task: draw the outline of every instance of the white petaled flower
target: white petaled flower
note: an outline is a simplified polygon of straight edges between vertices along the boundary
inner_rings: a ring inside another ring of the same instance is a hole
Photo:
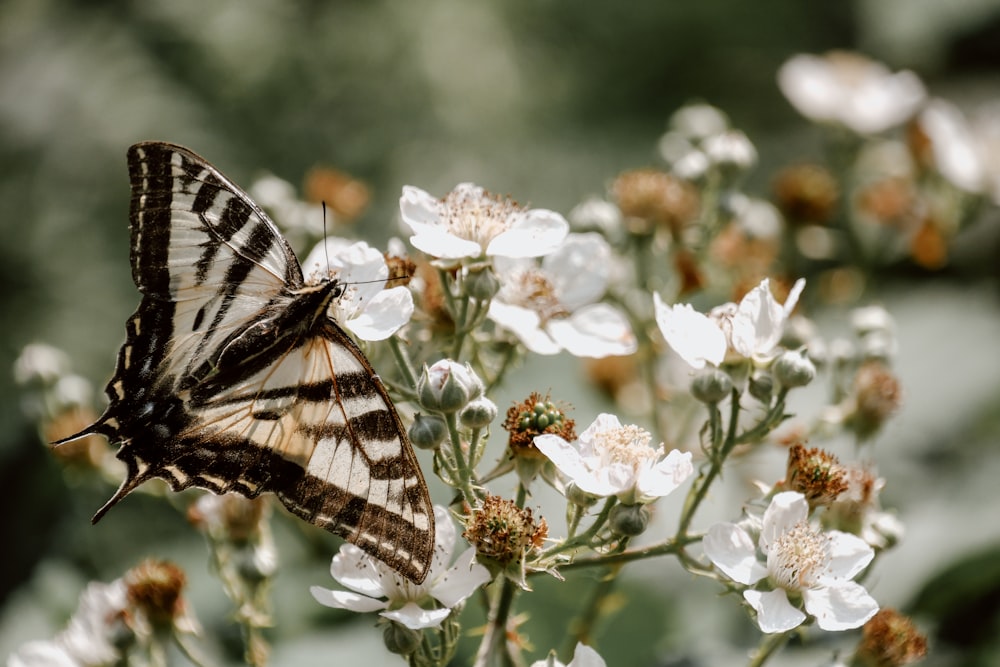
[[[526,209],[507,199],[492,195],[473,183],[461,183],[442,199],[437,199],[420,188],[404,185],[400,202],[401,219],[413,232],[410,241],[413,246],[433,257],[452,260],[484,257],[540,257],[553,251],[565,240],[570,224],[558,213],[544,209]]]
[[[700,369],[707,363],[718,365],[726,358],[727,352],[731,351],[740,357],[764,361],[771,356],[782,336],[785,324],[794,308],[805,285],[804,279],[799,279],[793,286],[784,304],[779,304],[771,293],[768,279],[764,279],[759,285],[745,295],[739,304],[729,303],[716,307],[707,315],[697,312],[688,304],[666,305],[657,293],[653,295],[657,325],[670,347],[693,368]]]
[[[8,663],[11,667],[88,666],[109,665],[118,664],[122,657],[120,651],[113,643],[113,639],[121,639],[124,626],[123,618],[127,607],[126,586],[120,579],[108,584],[97,582],[90,583],[81,595],[78,607],[64,630],[51,640],[40,640],[28,642],[11,655]]]
[[[559,471],[582,491],[597,497],[617,496],[624,504],[647,503],[671,493],[693,474],[692,455],[675,449],[665,455],[663,446],[651,447],[651,434],[636,425],[622,425],[616,416],[604,413],[599,415],[591,425],[572,443],[555,434],[545,434],[534,437],[535,447],[550,459]]]
[[[533,662],[530,667],[606,667],[606,662],[595,649],[581,643],[577,643],[571,663],[565,664],[561,662],[551,653],[546,659]]]
[[[569,234],[560,248],[543,258],[540,265],[531,260],[495,260],[495,268],[501,279],[501,289],[490,303],[489,317],[500,326],[514,333],[530,351],[540,354],[554,354],[565,350],[576,356],[596,358],[630,354],[636,350],[637,342],[627,318],[617,309],[607,304],[596,302],[604,295],[609,282],[612,256],[610,246],[599,233]]]
[[[879,606],[862,585],[852,581],[874,558],[874,550],[857,536],[834,530],[821,533],[808,523],[809,508],[804,496],[796,491],[776,494],[765,512],[757,545],[745,529],[733,523],[718,523],[710,528],[703,541],[704,551],[715,567],[731,579],[749,587],[742,596],[756,610],[758,627],[765,633],[787,632],[806,620],[806,614],[791,602],[800,600],[807,613],[815,618],[819,627],[830,632],[860,627],[878,611]]]
[[[930,159],[942,176],[957,187],[968,192],[987,195],[996,203],[1000,203],[1000,159],[996,156],[1000,148],[1000,121],[998,117],[1000,103],[995,102],[980,109],[969,118],[952,103],[934,98],[918,116],[918,125],[930,144]]]
[[[859,134],[875,134],[904,123],[915,114],[925,100],[926,92],[923,84],[917,75],[909,71],[892,72],[883,64],[856,53],[836,51],[821,56],[804,54],[796,55],[782,65],[778,73],[778,84],[783,94],[800,113],[813,121],[842,125]]]
[[[318,275],[335,275],[344,286],[344,292],[339,299],[334,299],[329,308],[330,316],[363,340],[376,341],[388,338],[409,322],[414,310],[412,295],[407,287],[399,286],[383,289],[389,272],[382,253],[363,242],[353,242],[334,237],[327,237],[310,252],[302,266],[307,283],[316,283]]]
[[[456,541],[456,531],[448,510],[435,505],[435,550],[431,566],[423,583],[418,585],[403,579],[387,566],[351,544],[344,544],[332,561],[331,574],[336,581],[349,590],[332,590],[316,586],[310,588],[313,598],[325,606],[359,612],[379,611],[380,615],[415,630],[437,626],[449,616],[450,612],[490,579],[489,570],[474,561],[475,548],[470,547],[456,559],[454,565],[449,566]]]

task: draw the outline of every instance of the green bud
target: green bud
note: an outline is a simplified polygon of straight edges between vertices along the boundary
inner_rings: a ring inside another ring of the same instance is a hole
[[[609,518],[609,524],[613,533],[622,536],[633,537],[639,535],[645,531],[648,525],[650,517],[649,511],[645,505],[633,505],[619,504],[612,508]]]
[[[483,428],[489,425],[496,417],[498,413],[498,409],[495,403],[484,395],[469,402],[459,415],[459,419],[462,424],[469,428]]]
[[[389,652],[399,655],[409,655],[415,652],[420,645],[421,641],[421,633],[395,622],[391,622],[385,625],[383,632],[383,641],[386,648]]]
[[[492,300],[498,292],[500,288],[500,283],[497,277],[488,265],[482,268],[470,270],[463,280],[463,288],[464,294],[473,299],[484,302]]]
[[[460,364],[449,359],[443,359],[429,367],[425,366],[416,386],[421,406],[429,410],[446,413],[456,412],[464,407],[472,400],[482,395],[484,390],[482,382],[468,364]]]
[[[586,508],[592,506],[597,502],[598,498],[590,493],[584,491],[574,482],[570,482],[566,484],[564,494],[568,502]]]
[[[436,415],[427,415],[418,413],[408,431],[410,441],[417,448],[430,450],[434,449],[444,441],[448,434],[448,428],[444,419]]]
[[[716,404],[730,395],[733,387],[732,380],[728,374],[716,368],[710,368],[697,375],[692,382],[690,391],[694,398],[707,404]]]
[[[788,388],[794,388],[808,385],[816,376],[816,368],[803,351],[789,351],[784,353],[776,359],[772,368],[774,376],[781,385]]]
[[[773,394],[774,386],[774,379],[769,375],[759,375],[751,376],[748,386],[748,390],[751,395],[759,401],[766,404],[770,403]]]

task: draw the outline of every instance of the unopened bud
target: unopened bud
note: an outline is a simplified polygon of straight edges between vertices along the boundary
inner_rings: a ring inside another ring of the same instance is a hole
[[[463,284],[464,293],[471,298],[484,302],[492,300],[498,292],[500,288],[500,283],[497,277],[489,266],[472,270],[466,275]]]
[[[444,419],[436,415],[427,415],[418,413],[408,431],[408,435],[411,442],[416,448],[429,450],[434,449],[444,441],[448,434],[448,428]]]
[[[731,393],[733,386],[730,376],[726,373],[716,368],[710,368],[697,375],[691,383],[691,394],[698,400],[707,404],[715,404],[723,400]]]
[[[447,413],[457,412],[472,400],[482,395],[484,388],[482,382],[468,364],[460,364],[449,359],[443,359],[429,367],[425,366],[416,386],[420,404],[427,409]]]
[[[385,625],[383,632],[383,641],[386,648],[389,652],[399,655],[409,655],[415,652],[421,643],[421,634],[417,631],[395,622],[391,622]]]
[[[783,387],[792,388],[805,386],[812,382],[816,374],[816,369],[813,363],[803,351],[788,351],[784,353],[775,360],[773,367],[774,376]]]
[[[642,534],[647,528],[650,517],[648,508],[644,505],[635,505],[617,504],[611,511],[609,518],[609,525],[615,534],[628,537],[632,537]]]
[[[459,417],[460,422],[465,426],[469,428],[483,428],[489,425],[496,417],[498,413],[498,409],[495,403],[485,396],[481,396],[473,400],[460,412]]]

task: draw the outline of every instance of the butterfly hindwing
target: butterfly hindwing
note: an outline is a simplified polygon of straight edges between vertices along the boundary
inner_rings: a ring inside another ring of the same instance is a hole
[[[329,302],[342,294],[335,279],[305,286],[296,257],[268,217],[241,190],[200,157],[183,148],[165,143],[142,143],[129,149],[133,277],[144,298],[126,325],[126,341],[120,351],[116,371],[106,390],[111,402],[101,419],[86,432],[100,432],[121,445],[118,456],[129,468],[121,488],[94,519],[143,482],[154,477],[165,479],[174,490],[195,486],[252,497],[273,491],[294,514],[347,538],[414,582],[424,579],[434,546],[433,510],[420,469],[391,400],[361,350],[326,313]]]

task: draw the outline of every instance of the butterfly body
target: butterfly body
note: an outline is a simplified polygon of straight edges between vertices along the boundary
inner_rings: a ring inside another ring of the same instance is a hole
[[[199,156],[179,146],[151,141],[130,147],[128,158],[132,189],[131,222],[133,279],[144,298],[126,324],[126,340],[119,353],[115,375],[106,387],[110,405],[97,423],[78,435],[96,432],[121,445],[117,455],[127,466],[128,475],[116,494],[95,516],[95,520],[140,484],[152,478],[164,478],[174,491],[197,485],[217,493],[236,492],[249,497],[273,491],[291,512],[350,540],[412,581],[422,581],[430,564],[434,541],[433,511],[425,483],[403,427],[383,385],[359,347],[328,314],[329,306],[343,294],[344,286],[331,276],[306,284],[296,257],[269,218],[245,193]]]

